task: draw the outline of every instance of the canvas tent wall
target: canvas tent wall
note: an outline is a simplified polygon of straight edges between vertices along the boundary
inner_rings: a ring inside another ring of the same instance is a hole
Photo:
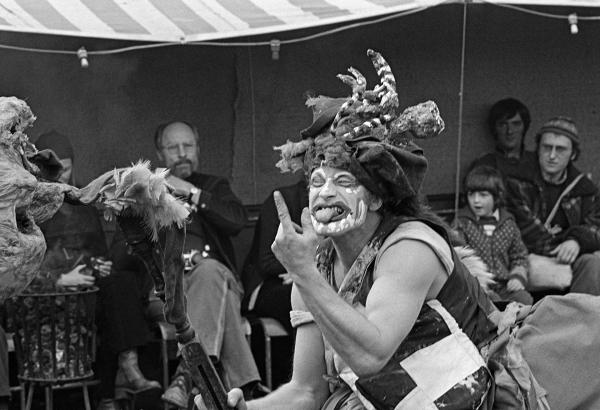
[[[201,157],[206,171],[227,176],[245,203],[259,203],[272,188],[296,177],[283,177],[272,167],[277,158],[271,147],[297,135],[297,131],[310,122],[311,114],[302,104],[305,90],[332,95],[345,95],[349,90],[334,78],[352,64],[365,73],[371,84],[377,80],[365,54],[367,47],[378,49],[388,58],[396,74],[403,106],[427,99],[436,100],[448,125],[443,137],[422,143],[432,164],[424,187],[426,193],[449,193],[455,191],[463,16],[463,4],[450,2],[401,17],[306,41],[282,45],[280,59],[272,60],[269,46],[251,47],[173,46],[103,55],[92,52],[141,45],[137,42],[97,38],[0,31],[0,45],[70,51],[66,55],[0,49],[3,74],[0,79],[2,94],[26,98],[39,118],[30,134],[33,138],[52,127],[73,137],[82,183],[110,167],[126,165],[140,157],[155,159],[151,136],[158,123],[178,117],[198,123],[205,139]],[[600,24],[581,19],[579,35],[570,35],[566,19],[545,18],[490,4],[468,4],[465,49],[461,166],[494,146],[485,127],[485,114],[492,102],[512,94],[530,105],[533,116],[532,131],[551,115],[571,115],[579,124],[586,148],[579,165],[597,176],[600,166],[592,155],[600,150],[600,142],[594,137],[600,125],[597,102],[600,91],[595,68],[600,62]],[[566,6],[527,8],[564,16],[575,11],[580,16],[600,14],[599,8]],[[276,33],[281,41],[315,34],[338,25]],[[74,53],[82,44],[90,53],[90,68],[82,70]],[[268,44],[274,34],[235,39]],[[0,5],[23,4],[25,0],[0,1]],[[533,132],[529,131],[527,143],[531,148]],[[59,1],[43,0],[52,6]]]

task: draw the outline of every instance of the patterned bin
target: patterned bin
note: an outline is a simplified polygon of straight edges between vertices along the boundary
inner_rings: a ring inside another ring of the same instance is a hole
[[[7,312],[8,330],[14,333],[15,349],[18,365],[18,376],[22,381],[58,384],[85,379],[93,376],[92,366],[95,344],[95,328],[94,324],[96,293],[98,288],[89,288],[84,290],[44,293],[23,293],[9,300],[7,304]]]

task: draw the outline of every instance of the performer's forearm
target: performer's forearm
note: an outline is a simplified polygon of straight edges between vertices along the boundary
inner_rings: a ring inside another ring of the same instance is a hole
[[[312,314],[322,333],[333,348],[353,370],[357,374],[371,374],[381,369],[389,358],[389,352],[385,344],[381,343],[382,335],[379,329],[362,313],[356,310],[341,298],[317,271],[315,270],[314,274],[294,276],[294,281],[307,308]]]

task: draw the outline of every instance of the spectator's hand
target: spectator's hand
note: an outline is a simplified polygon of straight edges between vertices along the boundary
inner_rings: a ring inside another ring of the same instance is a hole
[[[112,271],[112,266],[113,262],[100,257],[101,258],[96,258],[96,261],[94,265],[94,269],[98,272],[98,276],[101,277],[105,277],[110,275]]]
[[[77,266],[69,272],[61,275],[57,281],[56,285],[60,287],[69,287],[86,286],[90,286],[94,284],[95,280],[93,276],[80,273],[82,269],[86,268],[86,264],[82,264]]]
[[[174,188],[173,195],[183,197],[185,198],[189,196],[193,184],[186,181],[171,174],[166,178],[167,183]]]
[[[513,278],[507,281],[507,290],[513,292],[521,290],[524,290],[525,288],[522,282],[515,278]]]
[[[286,285],[294,283],[290,274],[286,272],[287,273],[279,274],[278,276],[282,281],[283,284]]]
[[[579,255],[580,250],[580,246],[578,242],[573,239],[569,239],[559,245],[549,253],[552,255],[555,255],[559,263],[569,264],[573,263]]]
[[[247,410],[247,406],[243,396],[242,390],[238,388],[234,388],[228,392],[228,399],[227,397],[228,406],[233,409],[242,410]],[[201,395],[196,395],[194,399],[194,403],[197,410],[207,410]]]

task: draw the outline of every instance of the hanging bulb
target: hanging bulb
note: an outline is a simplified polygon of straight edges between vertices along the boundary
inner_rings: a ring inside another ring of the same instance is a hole
[[[78,49],[77,54],[78,57],[80,61],[81,67],[85,69],[89,67],[88,54],[87,50],[83,47],[82,47]]]
[[[576,13],[573,13],[568,15],[568,22],[570,26],[570,31],[573,35],[578,33],[578,27],[577,22],[578,24],[578,18]]]
[[[272,39],[274,40],[271,40],[270,44],[272,55],[272,59],[275,60],[279,60],[279,54],[281,42],[277,39]]]

